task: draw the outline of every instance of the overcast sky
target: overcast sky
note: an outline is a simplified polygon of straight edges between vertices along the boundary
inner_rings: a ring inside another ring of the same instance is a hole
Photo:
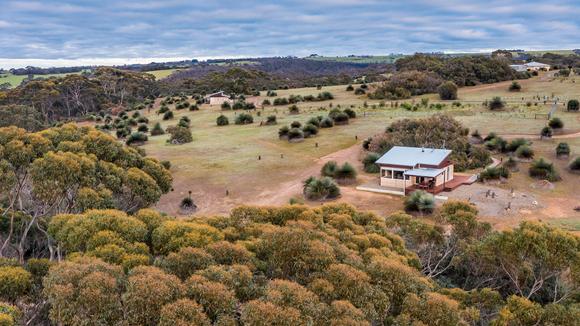
[[[136,62],[190,58],[221,58],[225,57],[307,55],[314,53],[325,55],[411,53],[418,51],[475,52],[500,48],[547,49],[565,49],[580,48],[580,0],[402,0],[284,0],[272,1],[218,0],[79,0],[75,1],[55,0],[30,1],[24,0],[0,0],[0,67],[22,66],[27,64],[43,66],[95,63],[104,64],[119,64],[131,59]]]

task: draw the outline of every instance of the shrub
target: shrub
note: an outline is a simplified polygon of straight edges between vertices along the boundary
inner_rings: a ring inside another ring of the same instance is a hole
[[[570,162],[569,167],[570,170],[575,171],[575,172],[580,171],[580,157],[578,157],[576,158]]]
[[[143,143],[148,140],[148,138],[146,134],[142,132],[136,132],[134,133],[133,133],[127,138],[126,143],[127,145],[131,145],[136,143],[138,144]]]
[[[191,209],[196,208],[196,205],[194,203],[192,198],[190,197],[186,197],[182,199],[180,204],[180,208],[185,210],[187,209]]]
[[[553,130],[549,126],[547,126],[543,128],[542,129],[540,134],[542,136],[540,137],[551,138],[553,134]]]
[[[216,120],[216,124],[219,126],[224,126],[229,125],[229,119],[224,115],[220,115]]]
[[[356,112],[350,108],[348,108],[343,111],[349,118],[356,118]]]
[[[293,121],[290,126],[292,128],[301,128],[302,126],[302,124],[298,121]]]
[[[502,178],[508,178],[510,174],[508,169],[505,167],[489,167],[485,169],[480,173],[479,177],[481,181],[492,180],[496,180]]]
[[[273,104],[274,106],[287,105],[289,104],[289,102],[287,98],[276,98],[275,100],[274,98]]]
[[[317,100],[322,101],[326,100],[330,100],[334,99],[334,97],[331,92],[325,91],[327,92],[322,92],[317,95]]]
[[[158,121],[154,126],[152,130],[151,131],[151,135],[154,136],[161,135],[165,134],[165,132],[161,126],[161,125]]]
[[[271,103],[269,99],[264,99],[262,103],[263,106],[271,105]]]
[[[515,155],[519,158],[526,159],[532,159],[534,156],[534,152],[532,148],[530,146],[526,145],[522,145],[515,151]]]
[[[121,128],[117,128],[116,133],[117,138],[119,138],[119,139],[127,137],[131,132],[131,128],[129,127],[123,127]]]
[[[224,110],[231,110],[232,108],[229,102],[227,101],[221,104],[221,109]]]
[[[357,174],[356,170],[352,165],[347,162],[345,162],[342,166],[337,169],[334,177],[341,182],[350,181],[356,179]]]
[[[265,124],[268,125],[273,125],[277,124],[277,119],[276,115],[271,115],[269,116],[268,116],[266,121]]]
[[[314,125],[310,124],[306,124],[302,129],[304,133],[304,136],[307,138],[311,136],[319,134],[318,133],[318,128]]]
[[[323,166],[320,173],[322,176],[334,178],[338,169],[338,165],[336,161],[327,161]]]
[[[527,140],[523,138],[517,138],[513,140],[507,145],[506,150],[510,152],[514,152],[520,147],[526,145],[530,146],[530,142]]]
[[[143,116],[142,116],[138,118],[137,121],[138,123],[142,123],[145,124],[149,123],[149,119]]]
[[[357,88],[354,92],[355,95],[363,95],[367,92],[364,89],[359,87],[360,88]]]
[[[339,113],[333,116],[333,119],[336,124],[340,124],[340,125],[349,123],[349,117],[346,113],[342,112]]]
[[[509,91],[512,92],[517,92],[521,91],[522,87],[521,86],[517,81],[513,81],[509,87]]]
[[[548,122],[548,126],[552,128],[553,129],[560,129],[564,127],[564,125],[563,121],[559,118],[558,117],[554,117]]]
[[[580,103],[578,100],[574,99],[570,100],[569,100],[567,104],[567,110],[570,111],[574,111],[576,112],[580,110]]]
[[[169,140],[168,141],[173,144],[181,144],[188,143],[193,141],[191,132],[189,128],[188,128],[177,126],[178,127],[171,128],[169,132],[170,132],[171,136]]]
[[[320,127],[320,125],[322,118],[320,117],[311,117],[307,122],[307,124],[311,124],[317,127]]]
[[[500,97],[494,97],[488,104],[488,108],[491,110],[500,110],[504,108],[505,104]]]
[[[233,104],[232,109],[234,110],[238,110],[245,109],[246,105],[245,102],[241,101],[237,101]]]
[[[556,154],[558,157],[563,156],[568,156],[570,153],[570,146],[566,143],[559,143],[557,147],[556,148]]]
[[[251,114],[246,113],[242,113],[238,115],[237,116],[235,120],[235,124],[240,125],[249,124],[253,123],[253,118]]]
[[[19,297],[25,294],[30,290],[31,286],[32,278],[30,273],[23,268],[18,266],[2,266],[0,269],[0,297],[5,299],[9,301],[14,301]]]
[[[377,173],[380,171],[380,167],[375,163],[380,157],[381,156],[377,153],[371,152],[366,155],[362,161],[364,166],[364,171],[368,173]]]
[[[534,178],[543,179],[550,181],[556,181],[560,180],[559,174],[557,172],[553,164],[547,161],[542,158],[538,159],[540,160],[535,160],[531,165],[529,169],[529,175]]]
[[[280,138],[285,137],[287,137],[290,129],[288,126],[284,126],[279,129],[278,134]]]
[[[138,130],[138,131],[143,133],[147,133],[149,130],[148,126],[146,124],[143,124],[139,125],[139,126],[137,130]]]
[[[163,120],[169,120],[174,118],[174,115],[172,111],[169,111],[165,112],[163,116]]]
[[[190,127],[190,119],[188,117],[184,116],[182,117],[181,117],[178,123],[178,126],[188,128]]]
[[[330,118],[326,117],[328,118],[324,118],[320,123],[320,128],[330,128],[334,126],[334,121]]]
[[[418,212],[422,214],[429,214],[433,212],[435,208],[435,201],[434,196],[424,191],[420,190],[412,193],[406,198],[404,202],[405,210],[408,212]]]
[[[288,140],[299,140],[304,138],[304,133],[301,129],[297,128],[290,128],[287,135],[288,136]]]
[[[289,107],[289,113],[292,114],[299,114],[299,108],[295,105],[293,105]]]
[[[338,186],[335,181],[331,178],[327,177],[323,177],[319,179],[313,177],[309,177],[304,183],[303,192],[306,199],[313,200],[323,200],[332,199],[336,198],[340,196],[340,190]]]
[[[189,111],[198,111],[199,109],[198,105],[194,104],[189,106]]]
[[[162,105],[157,112],[159,114],[163,114],[169,111],[170,111],[169,107],[165,105]]]
[[[453,82],[452,81],[449,81],[442,83],[437,89],[438,92],[441,100],[456,100],[457,98],[457,93],[458,89],[457,85]]]
[[[346,91],[353,91],[354,89],[354,87],[350,84],[346,87]]]

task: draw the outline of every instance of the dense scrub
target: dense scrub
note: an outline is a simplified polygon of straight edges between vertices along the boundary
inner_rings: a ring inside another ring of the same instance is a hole
[[[155,159],[145,157],[136,149],[122,145],[111,136],[91,128],[68,124],[61,127],[50,128],[40,132],[30,133],[15,127],[0,128],[0,216],[3,220],[1,226],[3,234],[0,255],[4,257],[17,257],[22,261],[29,256],[56,256],[55,248],[46,233],[47,223],[53,215],[63,213],[77,213],[93,208],[114,208],[129,212],[133,212],[157,202],[162,194],[169,192],[171,188],[172,177],[167,169]]]
[[[580,240],[571,234],[536,223],[525,223],[511,232],[493,232],[487,224],[476,222],[477,210],[468,203],[449,202],[437,213],[438,227],[400,212],[384,219],[371,213],[360,212],[345,204],[326,205],[315,208],[298,205],[278,207],[237,207],[228,216],[176,219],[146,208],[131,215],[115,210],[89,210],[81,214],[56,215],[49,224],[48,232],[67,260],[57,263],[34,260],[23,266],[5,259],[0,261],[0,275],[3,279],[0,296],[6,301],[0,313],[16,320],[65,325],[327,325],[511,325],[528,318],[534,324],[568,324],[579,317],[574,295],[578,289],[578,253]]]
[[[453,150],[451,158],[455,165],[456,170],[460,171],[462,170],[486,166],[491,160],[489,151],[481,147],[475,146],[470,144],[468,138],[468,129],[463,127],[458,121],[447,115],[438,114],[427,118],[421,119],[405,119],[394,122],[390,126],[386,128],[385,133],[376,135],[366,142],[366,149],[374,153],[384,154],[394,146],[428,147],[433,148],[445,148]]]
[[[48,79],[28,81],[17,87],[0,93],[0,112],[8,110],[12,111],[16,121],[15,125],[34,131],[40,129],[39,125],[45,127],[58,120],[84,116],[107,110],[116,106],[129,106],[159,94],[158,85],[151,74],[126,71],[105,67],[96,69],[92,75],[70,75],[63,77],[53,77]],[[0,120],[0,126],[13,125],[12,120],[6,121]],[[23,106],[28,109],[19,109],[13,106]],[[35,120],[24,123],[24,121],[31,119]]]

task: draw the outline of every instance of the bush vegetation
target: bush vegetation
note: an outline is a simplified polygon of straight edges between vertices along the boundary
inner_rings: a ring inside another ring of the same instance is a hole
[[[320,178],[311,177],[304,181],[303,192],[306,199],[313,200],[325,200],[334,199],[340,196],[340,190],[337,184],[332,178],[328,177],[324,177]]]
[[[253,117],[251,114],[245,113],[241,113],[237,115],[235,120],[235,124],[238,125],[252,124],[253,122]]]
[[[540,158],[540,159],[533,161],[529,169],[529,175],[534,178],[546,180],[551,181],[559,181],[560,177],[553,164],[545,160],[544,158]]]
[[[435,209],[435,200],[433,195],[422,190],[418,190],[413,192],[405,198],[404,204],[406,212],[417,212],[421,214],[431,214]]]

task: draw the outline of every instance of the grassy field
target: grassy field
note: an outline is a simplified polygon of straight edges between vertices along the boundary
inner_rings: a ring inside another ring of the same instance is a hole
[[[516,189],[541,198],[542,209],[529,216],[545,219],[576,217],[572,207],[573,203],[580,203],[580,196],[576,189],[580,177],[566,171],[567,160],[556,160],[554,150],[559,140],[539,140],[537,135],[546,122],[543,116],[536,119],[535,115],[548,113],[552,106],[532,98],[545,95],[565,98],[580,97],[574,77],[562,81],[548,75],[521,82],[524,90],[516,95],[507,91],[509,82],[460,89],[460,106],[453,106],[448,101],[442,110],[422,108],[416,111],[407,111],[388,101],[381,107],[381,101],[368,99],[346,91],[344,86],[325,87],[321,90],[310,88],[278,90],[278,98],[290,95],[316,95],[322,91],[329,91],[336,97],[331,101],[299,103],[300,115],[289,115],[286,106],[275,107],[271,106],[251,112],[255,122],[250,125],[240,126],[232,124],[238,111],[223,111],[217,106],[202,105],[199,111],[175,110],[175,119],[163,122],[154,110],[145,113],[150,119],[150,127],[159,120],[164,127],[176,124],[180,117],[185,115],[191,119],[194,142],[182,145],[166,144],[167,135],[151,137],[143,147],[149,155],[172,162],[172,173],[174,177],[174,191],[164,196],[158,205],[160,209],[173,214],[179,214],[179,202],[191,191],[201,214],[221,214],[240,204],[282,204],[301,194],[301,182],[309,176],[318,174],[321,165],[327,160],[348,161],[360,167],[360,142],[367,137],[384,131],[385,127],[397,119],[425,117],[437,113],[449,113],[472,130],[477,129],[483,134],[493,131],[511,138],[521,134],[533,140],[537,157],[544,157],[554,162],[563,179],[553,190],[541,190],[530,187],[534,180],[527,176],[527,163],[520,163],[520,173],[515,173],[508,183],[499,187]],[[331,107],[353,107],[359,116],[349,124],[321,130],[319,135],[298,144],[277,139],[278,128],[294,121],[306,122],[312,116],[325,115]],[[402,208],[402,200],[396,197],[364,193],[354,190],[355,186],[343,187],[342,201],[353,203],[362,209],[372,210],[385,214]],[[556,114],[566,123],[564,133],[580,132],[580,114],[567,113],[561,104]],[[503,96],[508,102],[508,107],[500,112],[491,112],[482,105],[483,101],[497,95]],[[573,153],[580,153],[580,138],[567,139]],[[222,113],[230,119],[230,126],[218,127],[215,120]],[[259,126],[270,115],[277,115],[278,126]],[[436,94],[410,99],[417,104],[422,98],[429,98],[431,103],[438,102]],[[377,177],[360,172],[360,183]],[[509,219],[510,223],[518,223],[517,219]],[[260,102],[267,97],[259,97]],[[494,223],[501,223],[497,218]]]
[[[0,84],[6,83],[10,83],[11,87],[15,87],[21,84],[22,81],[28,77],[27,75],[14,75],[9,73],[7,74],[0,74]],[[42,78],[59,77],[63,77],[70,74],[47,74],[45,75],[33,75],[33,78]],[[70,73],[73,74],[79,74],[77,73]]]
[[[161,70],[147,71],[146,72],[155,76],[156,80],[160,80],[165,78],[177,71],[184,70],[182,69],[163,69],[165,70]]]

